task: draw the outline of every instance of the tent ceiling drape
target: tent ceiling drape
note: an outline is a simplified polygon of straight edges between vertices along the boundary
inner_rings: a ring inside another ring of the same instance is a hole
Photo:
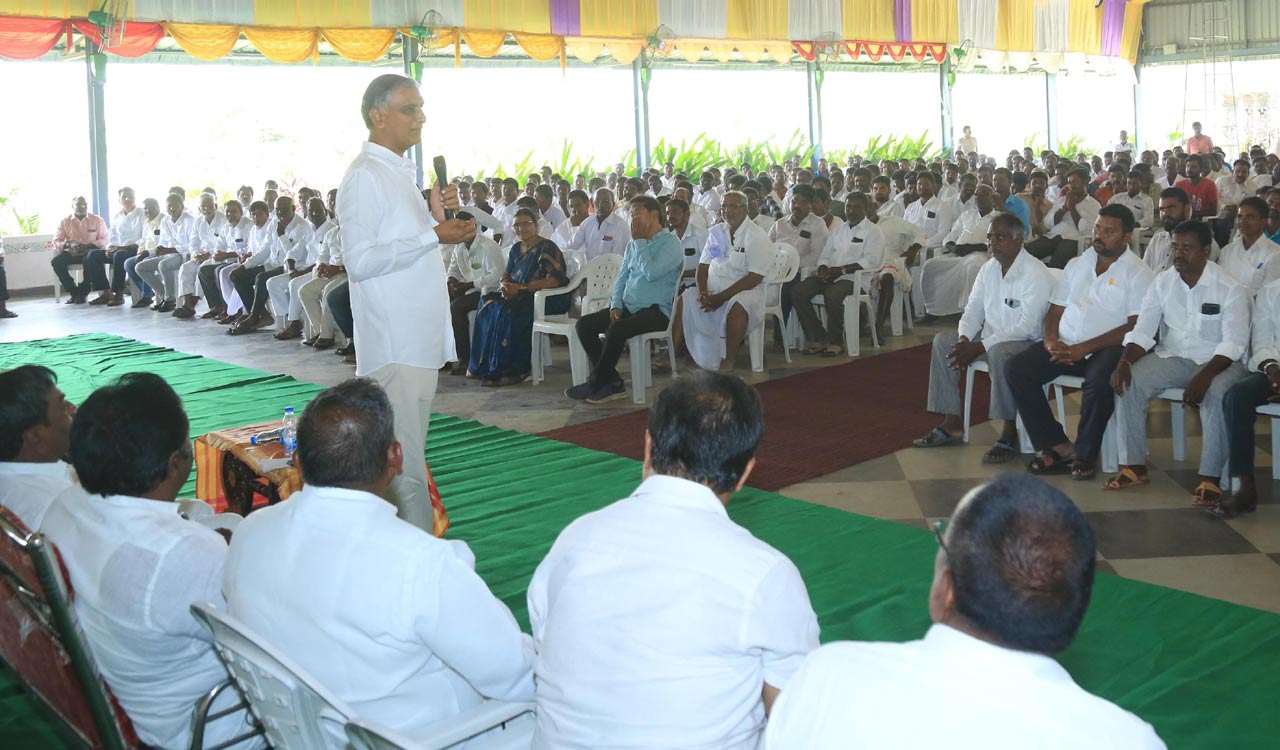
[[[616,62],[629,63],[642,53],[659,24],[671,33],[660,54],[693,62],[702,59],[788,62],[794,59],[853,62],[945,61],[949,47],[965,48],[962,69],[978,66],[1024,70],[1031,65],[1120,71],[1136,59],[1144,0],[993,0],[525,0],[505,3],[494,0],[344,0],[285,3],[263,0],[134,0],[119,3],[128,16],[109,28],[103,47],[108,53],[126,57],[144,56],[166,37],[197,60],[215,60],[230,53],[242,36],[272,62],[293,63],[316,59],[322,42],[343,58],[365,63],[384,58],[398,31],[407,33],[431,10],[439,14],[436,51],[460,56],[463,43],[477,57],[493,57],[512,42],[535,61],[574,58],[591,63],[607,52]],[[102,30],[86,19],[101,6],[101,0],[0,0],[0,58],[38,59],[74,33],[102,42]]]

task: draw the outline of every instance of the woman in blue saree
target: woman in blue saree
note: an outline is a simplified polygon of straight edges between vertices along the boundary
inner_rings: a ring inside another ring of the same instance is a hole
[[[476,316],[468,375],[480,379],[483,386],[498,387],[521,383],[531,376],[531,342],[534,313],[533,297],[536,291],[568,285],[563,254],[552,241],[537,234],[537,214],[526,207],[516,211],[513,227],[519,240],[512,248],[498,294],[484,299]],[[565,314],[570,307],[572,294],[551,297],[546,304],[546,314]]]

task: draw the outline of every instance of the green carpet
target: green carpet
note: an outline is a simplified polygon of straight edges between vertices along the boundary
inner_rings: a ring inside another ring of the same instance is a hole
[[[1280,726],[1274,706],[1280,691],[1280,615],[1102,574],[1078,640],[1060,660],[1082,686],[1149,720],[1171,748],[1275,748]],[[469,542],[478,559],[478,571],[527,628],[524,592],[534,569],[562,528],[575,518],[629,494],[641,478],[639,464],[633,460],[438,414],[432,418],[428,458],[453,522],[449,536]],[[932,534],[903,525],[860,516],[750,489],[730,504],[731,517],[792,558],[803,574],[826,641],[848,639],[901,641],[919,638],[928,627],[927,596],[935,550]],[[300,408],[316,386],[113,336],[86,335],[22,344],[0,345],[0,370],[23,363],[43,363],[58,372],[62,388],[74,401],[123,372],[148,369],[168,379],[183,398],[196,435],[214,428],[273,418],[288,404]],[[57,747],[48,728],[12,713],[32,713],[31,701],[7,700],[0,671],[0,747],[17,749]]]

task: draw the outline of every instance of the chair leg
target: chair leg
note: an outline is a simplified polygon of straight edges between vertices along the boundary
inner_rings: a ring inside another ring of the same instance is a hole
[[[1272,466],[1272,476],[1273,480],[1280,480],[1280,418],[1271,418],[1271,444]]]
[[[532,334],[533,338],[531,348],[532,381],[536,385],[543,381],[544,377],[544,366],[542,354],[542,341],[543,337],[540,332],[536,331]]]
[[[869,296],[859,301],[859,305],[865,304],[867,308],[867,312],[870,323],[871,338],[873,344],[873,348],[878,349],[881,347],[878,339],[876,315],[877,311],[873,306]]]
[[[963,410],[963,441],[967,444],[970,439],[970,427],[972,415],[972,397],[974,384],[973,371],[972,366],[965,369],[965,390]]]
[[[649,342],[632,339],[629,343],[629,356],[631,368],[632,389],[632,399],[634,404],[643,404],[645,400],[650,358]]]
[[[790,353],[789,334],[787,330],[787,322],[783,316],[778,316],[777,320],[780,326],[782,333],[782,341],[784,349],[784,359],[789,365],[792,361]]]
[[[1118,425],[1116,416],[1114,413],[1105,428],[1101,448],[1102,470],[1110,475],[1119,471],[1119,460],[1117,434]]]
[[[1031,454],[1035,452],[1028,432],[1025,428],[1021,416],[1017,414],[1016,419],[1016,428],[1019,436],[1020,452],[1024,454]]]
[[[1054,390],[1057,408],[1057,414],[1059,423],[1065,426],[1065,399],[1064,390],[1062,386],[1050,383]]]
[[[764,346],[764,327],[763,323],[748,334],[748,344],[752,369],[754,372],[763,372]]]
[[[901,308],[907,330],[914,331],[914,320],[910,306],[910,295],[902,293],[900,286],[897,292],[901,300]]]
[[[891,333],[894,337],[903,335],[903,308],[899,301],[902,295],[898,288],[894,286],[891,292],[896,296],[890,306],[890,313]]]
[[[675,350],[673,336],[669,333],[666,337],[667,347],[672,374],[673,379],[678,376],[677,365],[677,354]],[[650,373],[646,373],[648,380],[652,379]]]
[[[1183,405],[1177,402],[1170,402],[1172,414],[1173,452],[1175,461],[1184,461],[1186,452],[1186,436],[1185,413]]]
[[[854,294],[847,300],[844,309],[844,333],[847,356],[856,357],[860,355],[860,320],[861,304],[857,297],[859,293],[855,290]]]

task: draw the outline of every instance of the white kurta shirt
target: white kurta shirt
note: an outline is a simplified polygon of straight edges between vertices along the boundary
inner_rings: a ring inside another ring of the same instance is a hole
[[[501,279],[506,269],[508,257],[491,238],[478,234],[469,247],[465,244],[461,243],[452,246],[448,276],[459,281],[473,283],[482,296],[497,292]]]
[[[623,255],[631,237],[629,224],[616,213],[612,212],[601,221],[597,215],[590,216],[579,225],[566,249],[583,250],[586,262],[606,253]]]
[[[769,230],[770,241],[791,244],[798,252],[801,268],[816,266],[825,245],[829,232],[824,221],[810,212],[798,225],[794,224],[790,214],[776,221]]]
[[[218,236],[214,252],[233,252],[239,255],[246,255],[249,251],[249,243],[251,231],[253,224],[249,218],[242,216],[238,224],[233,226],[228,221],[224,232]]]
[[[683,237],[677,236],[677,240],[681,243],[684,259],[684,270],[696,270],[708,237],[708,231],[704,228],[695,227],[691,222],[686,227]]]
[[[726,289],[750,273],[756,273],[767,279],[772,268],[776,253],[776,246],[771,242],[763,229],[753,222],[744,220],[731,240],[728,225],[718,225],[710,232],[699,263],[708,264],[707,291],[714,294]]]
[[[1248,179],[1243,183],[1238,183],[1232,173],[1227,176],[1218,178],[1215,182],[1219,197],[1219,206],[1232,205],[1237,205],[1245,198],[1256,195],[1258,189],[1252,179]]]
[[[1251,354],[1248,364],[1250,370],[1258,370],[1261,364],[1268,360],[1280,360],[1280,280],[1265,285],[1257,294],[1252,317],[1252,328],[1250,348]]]
[[[63,461],[41,463],[23,462],[0,462],[0,505],[14,513],[30,532],[38,531],[45,515],[55,497],[76,485],[71,467]]]
[[[158,215],[153,219],[145,222],[142,238],[139,243],[139,249],[138,254],[141,255],[152,253],[158,245],[160,239],[162,215]]]
[[[927,247],[941,247],[955,222],[955,204],[950,201],[945,201],[935,195],[927,202],[917,200],[905,209],[904,219],[921,228],[926,237],[924,244]]]
[[[394,505],[367,492],[309,485],[283,503],[251,513],[235,531],[222,582],[229,612],[285,653],[362,716],[409,734],[480,704],[484,698],[529,702],[534,696],[532,639],[521,633],[513,616],[472,570],[469,549],[460,555],[455,543],[439,539],[397,518]]]
[[[271,258],[269,266],[286,266],[288,260],[294,260],[296,270],[306,267],[309,246],[315,235],[315,226],[300,214],[295,214],[281,235],[274,230],[268,238],[271,246]]]
[[[217,251],[221,237],[227,233],[229,224],[225,216],[215,213],[212,223],[206,220],[203,215],[196,217],[196,230],[193,236],[191,250],[192,255],[203,253],[211,254]]]
[[[1048,656],[998,647],[943,625],[933,624],[923,639],[906,643],[834,642],[812,653],[775,705],[767,728],[766,747],[770,750],[845,750],[849,748],[947,748],[951,750],[1161,750],[1165,747],[1150,725],[1140,718],[1080,688],[1062,666]]]
[[[953,242],[958,245],[987,244],[987,235],[991,222],[997,216],[995,211],[989,211],[984,217],[975,209],[970,209],[961,214],[946,237],[944,244]]]
[[[958,334],[972,341],[981,340],[987,349],[999,344],[1011,341],[1034,341],[1040,338],[1054,283],[1053,277],[1043,263],[1025,250],[1020,251],[1008,271],[1004,272],[998,260],[990,258],[979,270],[958,326]]]
[[[1097,252],[1091,247],[1084,254],[1070,260],[1050,299],[1051,303],[1065,308],[1059,323],[1059,337],[1063,343],[1074,344],[1089,340],[1125,324],[1130,316],[1137,316],[1141,310],[1143,298],[1153,278],[1152,271],[1128,249],[1101,275],[1096,274]]]
[[[445,271],[434,227],[436,223],[417,186],[415,162],[368,141],[347,171],[339,188],[337,209],[350,288],[358,360],[357,375],[368,375],[392,363],[436,370],[457,358],[451,323]]]
[[[1264,286],[1280,277],[1280,246],[1267,238],[1265,234],[1261,234],[1249,248],[1245,248],[1243,238],[1238,236],[1221,251],[1218,262],[1222,269],[1248,288],[1251,294],[1256,294]]]
[[[1075,240],[1088,236],[1097,220],[1101,207],[1098,201],[1091,196],[1087,196],[1076,205],[1076,211],[1080,218],[1078,222],[1073,219],[1070,211],[1064,212],[1060,220],[1049,227],[1048,237]],[[1046,217],[1046,223],[1052,221],[1059,210],[1063,209],[1066,204],[1066,196],[1060,196],[1055,200]]]
[[[1150,195],[1140,192],[1135,197],[1126,192],[1122,192],[1114,195],[1109,199],[1107,205],[1122,205],[1130,209],[1139,227],[1152,228],[1154,224],[1155,208],[1154,202]]]
[[[722,204],[722,196],[713,189],[705,191],[698,191],[693,200],[704,209],[707,215],[713,217],[717,216]]]
[[[228,544],[216,531],[179,516],[177,503],[122,496],[91,496],[75,487],[57,497],[42,522],[42,532],[58,547],[75,593],[74,610],[99,670],[131,720],[143,742],[156,747],[181,750],[190,744],[190,725],[195,702],[227,679],[226,671],[214,651],[209,632],[190,615],[190,605],[201,601],[222,607],[221,578]],[[245,722],[228,718],[208,723],[204,740],[211,745],[229,739],[247,730]]]
[[[160,235],[157,243],[158,247],[172,248],[185,257],[190,257],[193,241],[199,236],[195,218],[191,213],[183,212],[175,222],[167,213],[162,216],[160,222]]]
[[[846,221],[834,227],[825,244],[817,263],[819,267],[823,266],[832,267],[856,264],[868,271],[876,271],[884,264],[885,238],[879,227],[865,217],[861,222],[853,226]],[[839,277],[838,281],[853,279],[854,274],[845,274]],[[869,280],[870,273],[863,277]]]
[[[321,241],[319,253],[316,259],[316,263],[334,266],[343,266],[343,257],[340,226],[335,221]]]
[[[273,253],[276,222],[274,218],[270,218],[260,227],[252,224],[249,230],[249,248],[250,256],[243,264],[245,268],[253,268],[262,266],[270,270],[280,266],[273,261]]]
[[[1135,343],[1161,357],[1182,357],[1203,365],[1215,356],[1223,356],[1230,360],[1242,360],[1250,344],[1250,291],[1210,260],[1194,287],[1188,288],[1176,269],[1171,268],[1157,275],[1150,285],[1144,297],[1136,326],[1124,338],[1124,344]]]
[[[528,591],[530,621],[537,648],[537,726],[534,749],[595,750],[599,748],[715,748],[719,750],[751,750],[758,746],[765,719],[761,693],[764,682],[783,690],[806,653],[818,645],[818,626],[800,573],[786,557],[733,522],[718,498],[707,487],[674,477],[653,474],[630,497],[574,521],[562,533],[535,572]]]
[[[147,223],[144,210],[141,206],[136,206],[131,213],[118,212],[113,216],[108,237],[108,246],[126,246],[140,243]]]

